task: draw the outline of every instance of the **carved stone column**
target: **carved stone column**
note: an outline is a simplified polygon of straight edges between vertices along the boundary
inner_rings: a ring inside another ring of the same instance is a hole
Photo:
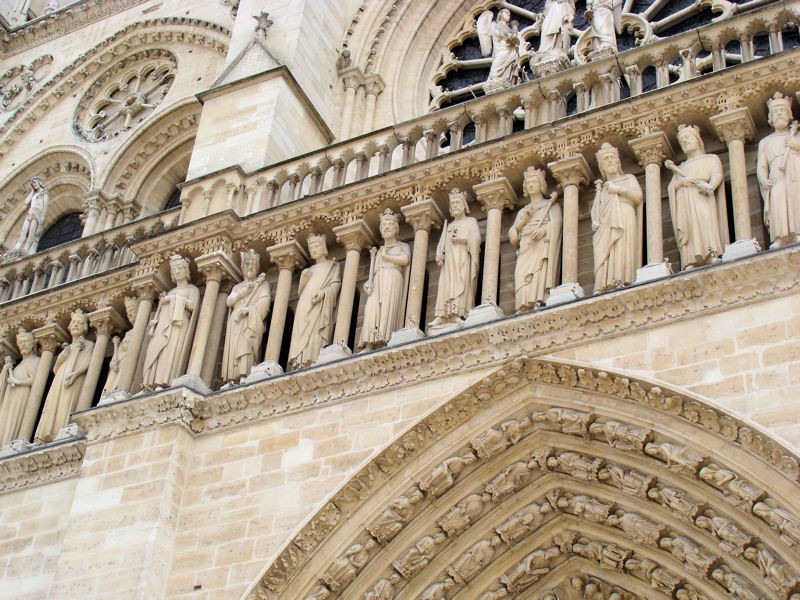
[[[363,83],[363,75],[358,67],[352,67],[340,73],[341,75],[345,90],[344,104],[343,106],[341,130],[341,139],[346,139],[350,137],[352,126],[352,122],[356,93],[357,88]]]
[[[360,255],[363,249],[375,244],[375,235],[364,221],[360,219],[356,221],[332,228],[337,241],[345,247],[346,255],[332,343],[321,350],[317,363],[324,363],[348,356],[352,353],[348,347],[348,340],[352,316]]]
[[[138,307],[130,345],[126,354],[120,366],[120,373],[118,383],[118,390],[112,397],[118,396],[118,400],[130,395],[141,353],[153,306],[154,299],[159,289],[155,281],[141,283],[135,288],[139,298]]]
[[[195,259],[198,271],[205,276],[206,284],[202,300],[190,356],[186,374],[179,377],[173,382],[176,386],[183,385],[202,393],[206,394],[210,393],[209,382],[202,381],[201,374],[206,352],[209,345],[209,339],[217,303],[221,282],[226,279],[238,282],[241,278],[240,272],[225,251],[215,251],[200,256]]]
[[[751,139],[756,131],[748,107],[740,107],[712,116],[710,120],[720,138],[728,147],[734,219],[735,242],[726,248],[722,258],[725,261],[755,254],[761,249],[752,235],[747,178],[747,168],[745,154],[745,141]]]
[[[429,235],[432,228],[439,229],[442,225],[444,219],[439,209],[433,200],[427,199],[401,207],[401,210],[407,222],[411,224],[415,233],[409,279],[409,285],[405,323],[403,329],[393,332],[388,346],[392,346],[422,338],[424,334],[420,327],[422,302],[428,250]]]
[[[385,83],[379,75],[374,74],[367,77],[364,83],[366,93],[365,108],[362,132],[369,132],[373,130],[375,109],[378,95],[382,92],[385,87]]]
[[[562,285],[552,288],[546,304],[550,306],[577,299],[584,296],[584,291],[577,281],[578,275],[578,230],[580,186],[591,181],[592,174],[583,156],[579,154],[567,158],[549,163],[548,167],[555,178],[563,188],[564,193],[562,264]]]
[[[279,270],[264,362],[254,366],[246,379],[247,383],[258,381],[283,373],[283,369],[278,362],[280,355],[287,315],[293,271],[303,267],[308,262],[308,255],[295,239],[272,246],[267,249],[271,259],[277,266]]]
[[[28,441],[32,439],[35,424],[44,395],[46,385],[53,363],[55,352],[62,344],[69,340],[69,334],[56,323],[52,322],[31,332],[39,343],[42,350],[41,357],[32,386],[19,436],[23,440]]]
[[[122,317],[114,308],[109,306],[95,311],[88,315],[89,322],[96,332],[96,340],[92,353],[90,365],[86,373],[83,385],[75,410],[80,411],[90,408],[96,389],[108,346],[110,335],[116,331],[122,330],[125,326],[125,321]]]
[[[223,280],[217,298],[208,345],[201,372],[201,380],[212,383],[220,345],[224,336],[225,319],[227,311],[227,300],[234,282],[230,280]]]
[[[91,235],[96,232],[100,212],[101,202],[100,203],[101,195],[97,192],[91,192],[83,198],[82,204],[84,227],[82,237],[86,237]]]
[[[668,276],[671,272],[669,264],[664,262],[663,251],[663,239],[661,167],[664,161],[672,157],[673,151],[665,132],[654,132],[630,141],[630,145],[634,152],[640,165],[644,166],[646,179],[645,186],[646,225],[647,239],[647,264],[637,271],[636,282],[642,282]]]
[[[516,202],[516,195],[511,185],[505,177],[499,177],[473,186],[473,190],[487,215],[482,287],[481,304],[471,310],[465,322],[467,326],[483,323],[502,317],[503,313],[498,306],[498,289],[502,210],[513,208]]]

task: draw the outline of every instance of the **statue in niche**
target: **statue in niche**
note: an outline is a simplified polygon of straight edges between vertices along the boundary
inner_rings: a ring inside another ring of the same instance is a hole
[[[721,568],[717,568],[712,571],[711,578],[721,584],[730,593],[730,597],[736,600],[759,600],[763,598],[762,594],[755,590],[747,579],[737,573]]]
[[[472,580],[485,566],[489,564],[494,556],[496,547],[502,542],[499,536],[495,535],[490,539],[480,540],[474,544],[451,565],[447,572],[450,577],[456,582],[462,585]]]
[[[591,27],[591,48],[590,57],[595,59],[617,53],[617,40],[616,35],[622,31],[622,16],[623,0],[587,0],[585,16]]]
[[[512,546],[532,533],[540,526],[544,519],[544,516],[553,510],[549,503],[538,504],[534,502],[524,507],[512,515],[509,519],[499,526],[496,530],[502,541],[511,546]]]
[[[44,232],[44,224],[49,201],[49,194],[41,178],[37,176],[31,179],[30,185],[32,190],[25,199],[24,205],[29,207],[20,234],[14,247],[16,253],[26,256],[36,253],[39,242]]]
[[[384,578],[378,581],[372,589],[365,593],[364,600],[394,600],[396,591],[395,586],[401,581],[401,577],[396,573],[392,573],[388,578]]]
[[[447,535],[451,537],[459,535],[468,529],[473,522],[481,515],[484,507],[484,501],[488,502],[490,496],[478,494],[471,494],[450,509],[447,514],[437,521],[438,524]]]
[[[797,574],[785,563],[778,560],[775,555],[761,544],[756,544],[758,545],[749,547],[744,550],[744,557],[758,566],[766,582],[776,591],[780,593],[785,597],[797,584],[800,580]]]
[[[727,238],[727,217],[722,164],[718,156],[705,153],[703,141],[698,126],[680,125],[678,132],[678,141],[687,159],[678,166],[671,160],[664,161],[665,167],[674,173],[668,187],[669,201],[676,241],[680,254],[682,268],[689,268],[714,262],[722,255]]]
[[[637,208],[642,204],[643,194],[640,184],[634,175],[623,173],[617,148],[605,142],[597,152],[598,166],[606,182],[598,179],[595,183],[596,193],[591,212],[594,256],[595,292],[626,284],[635,280],[637,270],[641,265],[641,238]]]
[[[322,576],[321,579],[333,592],[337,592],[350,583],[357,574],[369,561],[369,553],[378,545],[374,540],[370,540],[363,544],[358,543],[351,546],[347,549],[343,555],[338,557]]]
[[[546,549],[539,549],[529,554],[512,569],[500,577],[500,583],[504,584],[509,591],[513,593],[519,593],[534,583],[549,572],[549,565],[552,559],[559,557],[562,552],[558,547],[554,546]]]
[[[421,491],[414,489],[410,494],[399,496],[389,504],[388,508],[381,513],[367,528],[370,533],[381,543],[386,543],[395,537],[402,529],[412,516],[416,506],[424,497]]]
[[[363,289],[367,297],[364,310],[364,316],[359,345],[367,349],[373,349],[385,345],[389,340],[392,333],[402,327],[408,287],[408,279],[411,254],[408,244],[397,239],[399,231],[399,216],[388,209],[380,215],[380,231],[385,243],[373,256],[369,278]]]
[[[547,186],[544,171],[529,166],[524,175],[524,195],[530,197],[530,203],[519,211],[508,233],[510,243],[518,247],[515,271],[515,303],[517,312],[528,310],[543,305],[547,291],[558,284],[558,267],[561,249],[562,229],[562,210],[557,201],[558,192],[554,191],[546,199]]]
[[[260,256],[252,249],[241,253],[241,268],[244,280],[233,287],[227,299],[229,310],[222,363],[221,378],[227,383],[243,381],[257,361],[265,328],[264,322],[270,307],[270,287],[265,274],[260,272]]]
[[[764,204],[764,221],[769,230],[772,243],[771,247],[777,247],[797,241],[800,236],[800,139],[797,135],[799,124],[792,119],[791,99],[783,96],[780,92],[776,92],[772,99],[767,102],[769,115],[768,121],[775,131],[759,142],[757,176]]]
[[[10,442],[18,438],[23,422],[33,382],[41,359],[35,353],[35,340],[33,334],[21,328],[16,335],[16,343],[22,358],[18,364],[14,367],[10,357],[6,357],[6,361],[0,373],[0,448],[4,447]]]
[[[52,441],[59,429],[67,424],[78,400],[91,359],[94,343],[85,337],[88,331],[88,318],[82,310],[78,309],[72,313],[68,329],[72,339],[70,344],[66,345],[55,361],[53,381],[46,397],[42,414],[34,438],[44,442]]]
[[[190,282],[189,261],[180,255],[171,255],[170,260],[170,271],[171,277],[176,286],[167,292],[161,294],[156,312],[149,324],[149,344],[145,355],[143,375],[143,388],[150,390],[158,390],[168,387],[174,379],[183,373],[186,367],[196,324],[200,297],[199,289]]]
[[[109,366],[109,370],[105,385],[103,389],[103,396],[108,395],[118,390],[119,382],[120,370],[126,355],[129,350],[133,334],[133,325],[134,327],[139,304],[138,298],[130,296],[125,296],[124,301],[125,309],[127,318],[131,325],[131,329],[127,331],[121,341],[117,335],[113,337],[114,351]]]
[[[546,0],[541,27],[539,48],[537,54],[542,54],[554,51],[567,55],[571,46],[571,36],[574,30],[573,23],[576,11],[574,0]]]
[[[481,235],[477,219],[468,216],[467,193],[454,187],[449,196],[449,209],[453,219],[450,223],[445,222],[436,252],[436,261],[440,268],[439,282],[435,310],[435,320],[429,325],[433,327],[450,323],[460,323],[474,306],[480,258]]]
[[[312,234],[308,236],[309,255],[316,262],[301,273],[298,289],[299,300],[297,304],[289,354],[289,368],[294,369],[311,365],[317,358],[322,347],[328,345],[332,337],[336,306],[341,283],[341,268],[337,260],[329,259],[325,236],[320,234]]]
[[[510,22],[511,13],[505,7],[498,12],[497,19],[493,21],[493,15],[491,11],[485,11],[478,17],[476,26],[483,57],[491,54],[492,58],[489,76],[483,87],[484,91],[488,93],[509,88],[520,82],[519,47],[520,41],[517,21]]]
[[[429,497],[435,498],[443,494],[453,486],[458,478],[466,467],[476,462],[477,457],[470,452],[462,456],[456,456],[448,458],[438,465],[425,477],[419,483],[419,489],[427,493]]]

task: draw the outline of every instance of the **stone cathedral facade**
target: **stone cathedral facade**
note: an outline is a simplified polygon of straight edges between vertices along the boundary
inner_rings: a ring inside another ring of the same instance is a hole
[[[364,600],[800,599],[800,67],[800,3],[796,0],[193,0],[1,0],[0,24],[0,600],[77,598]]]

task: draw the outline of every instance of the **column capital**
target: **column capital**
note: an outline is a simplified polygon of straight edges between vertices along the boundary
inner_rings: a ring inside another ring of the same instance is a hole
[[[415,231],[420,230],[430,231],[432,229],[439,229],[444,221],[443,215],[434,201],[430,199],[425,199],[404,206],[400,209],[404,216],[406,221],[410,223]]]
[[[370,228],[363,219],[359,219],[352,222],[332,228],[337,240],[337,241],[345,247],[347,251],[356,251],[360,252],[363,248],[374,245],[376,241],[376,237]]]
[[[649,164],[660,164],[674,155],[672,147],[666,134],[660,130],[629,141],[630,148],[632,148],[639,163],[643,167]]]
[[[558,183],[565,187],[569,185],[581,186],[586,184],[593,179],[592,173],[584,157],[580,153],[576,155],[556,161],[548,163],[548,168]]]
[[[7,355],[17,360],[20,356],[15,345],[12,340],[12,333],[8,328],[4,327],[2,331],[0,331],[0,360],[3,360]],[[0,363],[0,370],[2,367],[2,363]]]
[[[89,324],[96,330],[98,334],[102,334],[109,335],[115,332],[124,330],[126,326],[126,322],[116,309],[110,306],[106,306],[88,314]]]
[[[751,139],[755,132],[755,126],[748,108],[745,106],[725,111],[716,115],[711,116],[710,120],[717,134],[723,142],[728,143],[736,140],[743,141]]]
[[[293,239],[288,241],[276,244],[267,248],[271,261],[281,270],[287,269],[291,271],[296,270],[308,263],[308,254],[296,240]]]
[[[353,66],[345,69],[339,72],[341,78],[344,84],[345,89],[356,88],[364,83],[364,76],[360,68],[356,66]]]
[[[198,256],[195,260],[198,270],[205,278],[206,282],[214,280],[220,282],[224,279],[229,279],[237,282],[241,280],[241,273],[239,269],[232,261],[230,257],[226,252],[218,250]]]
[[[54,352],[62,343],[66,343],[70,338],[66,330],[57,323],[51,322],[43,326],[32,331],[35,338],[39,343],[43,351],[47,351]]]
[[[385,83],[381,76],[377,74],[372,74],[365,77],[363,83],[366,89],[366,94],[379,95],[385,88]]]
[[[473,189],[478,200],[481,204],[483,208],[487,212],[492,209],[511,209],[515,206],[517,199],[516,193],[506,177],[499,177],[474,185]]]

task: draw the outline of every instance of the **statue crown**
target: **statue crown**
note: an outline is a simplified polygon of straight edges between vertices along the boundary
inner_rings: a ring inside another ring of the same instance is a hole
[[[380,214],[380,222],[386,221],[390,221],[395,223],[399,223],[399,216],[390,209],[388,208]]]
[[[791,110],[791,106],[792,102],[791,98],[784,96],[779,90],[767,101],[767,105],[770,112],[773,108],[773,106],[784,106]]]
[[[260,257],[252,248],[240,253],[241,263],[242,267],[248,264],[253,264],[260,265]]]
[[[609,143],[605,141],[601,146],[596,153],[598,160],[602,159],[605,156],[613,156],[619,160],[619,152],[617,148]]]

